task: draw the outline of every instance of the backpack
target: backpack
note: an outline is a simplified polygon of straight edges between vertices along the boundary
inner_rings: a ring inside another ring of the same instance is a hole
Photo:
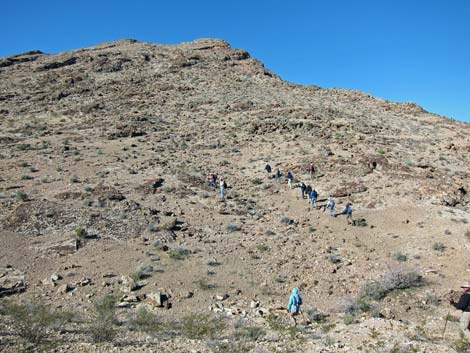
[[[222,185],[225,190],[227,187],[227,185],[225,181],[223,181],[223,185]]]
[[[294,308],[296,312],[297,311],[300,309],[300,305],[302,305],[302,300],[300,296],[298,295],[296,295],[292,298],[294,299],[293,308]]]

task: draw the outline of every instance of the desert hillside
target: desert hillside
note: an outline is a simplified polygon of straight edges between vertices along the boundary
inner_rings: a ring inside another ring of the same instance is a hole
[[[357,91],[292,84],[281,79],[242,49],[233,49],[224,40],[204,39],[176,45],[160,45],[132,40],[122,40],[57,54],[34,51],[0,59],[0,239],[1,351],[108,352],[470,352],[469,345],[460,337],[458,326],[459,311],[452,309],[447,300],[450,290],[470,279],[470,125],[430,113],[413,103],[394,103]],[[18,330],[26,303],[41,306],[58,313],[72,312],[74,317],[61,323],[60,330],[50,323],[42,339],[30,343]],[[299,287],[304,303],[295,327],[285,310],[292,287]],[[319,191],[316,207],[301,197],[300,188],[288,188],[285,177],[290,169],[296,185],[302,181]],[[338,215],[348,201],[352,204],[352,225],[343,214],[333,218],[324,209],[329,195],[334,198]],[[223,201],[218,188],[207,185],[210,172],[224,179],[228,186]],[[96,308],[107,300],[114,319],[105,321]],[[277,167],[282,174],[279,184],[273,177]],[[308,174],[311,161],[316,167],[312,177]],[[272,173],[265,173],[266,162],[272,167]]]

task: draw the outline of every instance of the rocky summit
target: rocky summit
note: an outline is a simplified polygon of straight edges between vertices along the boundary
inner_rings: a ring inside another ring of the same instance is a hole
[[[287,83],[244,50],[233,48],[224,40],[202,39],[175,45],[161,45],[126,39],[52,55],[36,50],[0,59],[0,237],[1,351],[124,352],[470,352],[459,330],[460,312],[449,305],[448,300],[470,276],[470,125],[427,112],[416,104],[391,102],[357,91]],[[295,286],[304,301],[295,320],[287,312],[288,297]],[[319,192],[314,206],[298,187],[302,182]],[[347,202],[351,204],[353,217],[341,214]],[[328,196],[336,201],[332,217],[327,205]],[[209,174],[217,175],[215,187],[208,184]],[[291,189],[285,180],[288,170],[293,174]],[[219,185],[221,178],[227,184],[222,198]]]

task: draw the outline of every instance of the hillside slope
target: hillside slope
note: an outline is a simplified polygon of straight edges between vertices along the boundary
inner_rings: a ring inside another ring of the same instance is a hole
[[[187,313],[211,311],[226,319],[231,328],[241,317],[247,324],[265,329],[267,334],[254,343],[235,341],[228,329],[222,335],[244,352],[257,345],[258,351],[353,352],[391,352],[398,347],[402,351],[451,352],[459,337],[456,321],[451,321],[443,339],[444,318],[448,311],[447,292],[469,278],[470,126],[425,111],[414,103],[393,103],[356,91],[297,85],[284,81],[243,50],[232,48],[223,40],[203,39],[176,45],[159,45],[127,39],[52,55],[34,51],[0,59],[0,215],[2,243],[0,267],[5,275],[15,270],[24,275],[27,289],[11,296],[15,301],[40,300],[54,307],[72,308],[86,316],[96,299],[111,293],[120,301],[119,318],[125,323],[138,306],[146,305],[164,319],[183,319]],[[146,335],[129,330],[122,324],[117,346],[80,343],[88,340],[85,330],[67,334],[58,350],[91,351],[123,350],[222,351],[203,340],[178,337],[149,340]],[[315,320],[314,309],[330,315],[295,332],[295,339],[276,328],[268,311],[285,321],[284,307],[293,286],[301,288],[306,313]],[[390,290],[381,298],[367,298],[371,307],[348,313],[344,303],[358,297],[365,285],[405,273],[424,278],[418,287]],[[290,169],[297,182],[304,181],[319,191],[318,209],[310,206],[297,189],[288,189],[284,177]],[[330,217],[322,209],[329,195],[333,196],[339,213],[346,202],[352,202],[355,226],[347,224],[344,216]],[[229,187],[225,201],[206,182],[209,172],[224,177]],[[154,267],[141,286],[129,289],[129,278],[141,264]],[[170,297],[171,309],[155,308],[150,299],[158,291]],[[263,171],[266,162],[283,173],[280,185]],[[17,338],[9,336],[0,342],[7,351],[14,349]],[[311,160],[317,169],[312,180],[307,171]],[[51,274],[60,274],[61,279],[50,281]],[[8,320],[1,323],[8,330]]]

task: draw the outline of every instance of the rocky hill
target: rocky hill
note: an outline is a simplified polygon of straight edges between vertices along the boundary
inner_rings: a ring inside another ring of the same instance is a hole
[[[52,55],[34,51],[0,59],[0,214],[2,245],[0,252],[0,294],[17,303],[40,302],[57,309],[74,311],[83,320],[56,337],[57,351],[285,352],[464,352],[456,321],[460,312],[452,310],[446,325],[448,291],[469,280],[470,213],[470,125],[429,113],[413,103],[394,103],[357,91],[304,86],[285,82],[242,49],[233,49],[223,40],[203,39],[176,45],[159,45],[127,39]],[[92,321],[93,305],[110,293],[119,302],[117,336],[109,343],[94,343],[84,321]],[[140,307],[157,316],[170,335],[136,329],[131,322]],[[304,314],[294,328],[283,310],[292,287],[299,287],[304,300]],[[320,193],[316,208],[301,198],[299,188],[288,189],[284,177],[289,169],[297,182],[306,182]],[[6,351],[20,350],[11,315],[2,315],[1,347]],[[353,225],[349,225],[344,216],[332,217],[322,210],[329,195],[334,197],[338,214],[347,201],[353,206]],[[191,313],[201,327],[217,322],[218,331],[211,335],[192,335],[186,330]],[[229,186],[225,200],[206,182],[209,172],[224,178]],[[281,184],[263,170],[266,163],[282,172]],[[312,179],[307,169],[312,160],[316,168]]]

